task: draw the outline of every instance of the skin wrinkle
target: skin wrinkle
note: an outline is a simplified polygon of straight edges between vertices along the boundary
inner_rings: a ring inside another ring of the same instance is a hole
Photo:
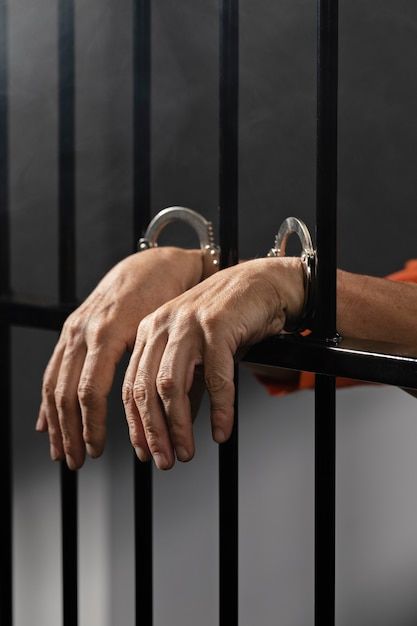
[[[48,432],[52,458],[64,458],[64,437],[69,466],[75,469],[83,464],[86,443],[91,445],[86,452],[96,457],[104,449],[106,406],[117,363],[128,347],[132,352],[122,389],[122,395],[131,441],[142,461],[149,457],[151,448],[158,467],[168,470],[175,462],[174,448],[180,461],[189,460],[195,453],[192,426],[204,388],[208,382],[211,410],[211,427],[216,442],[229,438],[233,426],[234,364],[250,344],[282,331],[286,320],[298,320],[304,300],[304,277],[300,259],[296,257],[262,258],[243,262],[215,274],[201,283],[202,257],[200,250],[185,251],[178,248],[156,248],[126,258],[111,270],[76,311],[68,318],[45,372],[37,428]],[[338,269],[338,329],[346,336],[401,342],[411,341],[417,348],[417,326],[414,319],[417,306],[417,286],[397,283],[384,279],[352,274]],[[216,434],[219,428],[225,433],[220,439]],[[186,447],[186,455],[180,453],[180,446]]]
[[[260,260],[229,268],[164,305],[139,325],[138,335],[146,345],[146,363],[152,357],[152,373],[146,370],[146,375],[155,379],[147,382],[147,387],[157,389],[166,413],[152,410],[156,398],[146,393],[146,385],[142,390],[138,409],[148,444],[159,469],[170,469],[174,463],[173,447],[180,460],[188,459],[194,452],[194,444],[192,440],[192,421],[188,406],[186,422],[179,418],[177,396],[181,398],[178,390],[184,387],[187,369],[183,369],[185,361],[191,360],[191,352],[200,351],[204,365],[204,379],[210,397],[212,430],[215,438],[220,442],[230,436],[233,420],[234,386],[233,377],[235,352],[242,343],[254,342],[275,331],[277,304],[275,285],[265,278],[265,270],[271,268],[271,261]],[[171,375],[174,371],[174,352],[167,348],[171,340],[177,342],[182,351],[180,357],[181,380]],[[164,330],[169,338],[162,355],[153,334],[157,328],[159,334]],[[280,280],[280,287],[285,290],[289,289],[288,278],[291,271],[286,270]],[[135,366],[140,371],[136,375],[136,380],[140,379],[146,369],[142,362],[144,358],[142,353],[141,362]],[[161,371],[168,373],[168,385],[161,387]],[[285,318],[282,308],[278,313],[282,324]],[[165,432],[155,427],[156,423],[165,425]],[[187,329],[183,328],[182,320],[188,320]],[[268,321],[274,317],[273,327]],[[183,339],[177,339],[180,332]],[[132,378],[132,371],[126,377]],[[274,260],[274,268],[278,262]],[[177,426],[181,421],[181,429]]]

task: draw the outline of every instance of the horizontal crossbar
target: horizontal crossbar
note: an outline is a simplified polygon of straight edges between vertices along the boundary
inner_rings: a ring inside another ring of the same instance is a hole
[[[259,374],[278,379],[277,367],[337,376],[413,389],[417,389],[417,347],[399,345],[388,342],[372,342],[365,340],[343,338],[338,345],[328,345],[307,336],[279,335],[252,346],[243,357],[243,361],[254,367]]]
[[[14,297],[3,297],[0,297],[0,322],[6,323],[15,326],[19,326],[52,330],[60,330],[65,320],[72,311],[77,307],[77,303],[65,305],[45,303],[33,300],[21,300]]]
[[[252,346],[243,357],[243,362],[255,367],[257,372],[273,378],[278,378],[277,367],[345,377],[364,381],[417,389],[417,347],[402,346],[388,342],[374,342],[345,338],[337,345],[327,345],[312,338],[292,335],[279,335]],[[0,301],[0,321],[11,325],[54,330],[60,330],[67,316],[76,308],[77,304],[69,305],[49,304],[2,297]]]

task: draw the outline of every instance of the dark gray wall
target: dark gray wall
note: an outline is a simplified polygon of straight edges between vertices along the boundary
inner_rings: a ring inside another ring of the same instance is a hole
[[[340,123],[339,264],[347,270],[382,275],[401,267],[406,259],[415,256],[417,127],[416,113],[417,6],[411,0],[345,1],[340,2]],[[417,572],[417,505],[415,489],[417,424],[415,400],[398,390],[361,387],[338,392],[338,428],[337,609],[339,626],[407,626],[416,623],[415,579]],[[272,243],[274,233],[283,218],[293,213],[314,224],[315,77],[315,5],[305,0],[241,0],[240,217],[241,257],[262,256]],[[282,399],[270,398],[244,369],[241,388],[240,461],[240,596],[242,625],[310,626],[313,607],[313,393],[305,392]],[[132,48],[131,1],[81,0],[76,4],[78,289],[83,298],[111,265],[130,252],[132,211]],[[16,291],[57,297],[57,12],[55,0],[10,1],[10,128],[13,283]],[[191,206],[217,222],[217,130],[218,36],[217,3],[200,0],[153,0],[153,211],[175,203]],[[14,335],[15,572],[16,625],[59,624],[60,599],[58,474],[48,458],[46,440],[33,432],[41,376],[55,340],[53,333],[16,329]],[[217,614],[217,446],[211,441],[206,404],[196,425],[197,457],[169,473],[155,472],[155,624],[214,625]],[[82,626],[107,626],[133,623],[133,551],[131,457],[120,401],[121,366],[109,416],[110,441],[103,459],[88,463],[80,474],[80,610]]]

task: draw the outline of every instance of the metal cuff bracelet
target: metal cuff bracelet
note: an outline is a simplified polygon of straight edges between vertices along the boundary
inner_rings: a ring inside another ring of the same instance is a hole
[[[307,328],[312,329],[315,311],[315,291],[316,281],[317,253],[313,246],[311,235],[305,223],[297,218],[293,217],[288,217],[283,221],[275,238],[274,247],[269,251],[267,256],[274,257],[285,256],[287,243],[290,235],[295,234],[299,237],[302,248],[302,252],[300,256],[304,273],[304,303],[302,313],[296,323],[285,325],[284,330],[291,333],[301,332]]]
[[[151,220],[143,237],[139,239],[138,246],[138,251],[141,251],[158,246],[157,240],[160,234],[165,227],[175,221],[181,221],[186,223],[194,229],[199,239],[203,262],[203,268],[201,280],[203,280],[217,271],[219,267],[220,251],[220,247],[215,243],[212,223],[208,221],[201,215],[195,211],[188,208],[174,206],[162,210]]]

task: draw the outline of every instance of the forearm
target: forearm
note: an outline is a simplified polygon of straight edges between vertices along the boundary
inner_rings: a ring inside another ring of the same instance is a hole
[[[337,327],[342,336],[368,339],[376,341],[386,341],[416,348],[417,355],[417,327],[416,323],[417,301],[417,285],[403,282],[396,282],[382,278],[363,275],[354,274],[338,270],[337,277]],[[403,389],[413,396],[417,398],[417,390]]]
[[[377,277],[355,274],[338,269],[337,276],[337,328],[342,336],[403,344],[409,346],[416,346],[417,352],[417,327],[416,323],[417,301],[417,285],[393,281]]]
[[[415,345],[417,350],[417,284],[399,282],[377,277],[352,273],[337,269],[337,328],[341,335],[347,337],[367,339],[377,341],[384,341],[411,346]],[[292,284],[287,291],[292,292]],[[245,263],[246,259],[238,262]]]

